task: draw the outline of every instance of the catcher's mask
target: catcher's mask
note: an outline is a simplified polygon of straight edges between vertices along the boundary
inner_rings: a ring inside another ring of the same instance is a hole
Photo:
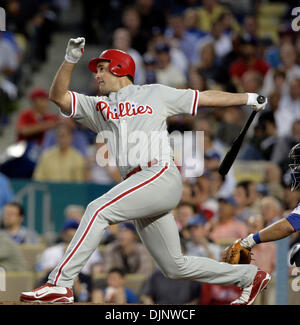
[[[290,162],[289,166],[291,171],[292,182],[291,187],[291,191],[297,190],[299,188],[300,184],[300,143],[297,143],[290,151],[289,156]]]

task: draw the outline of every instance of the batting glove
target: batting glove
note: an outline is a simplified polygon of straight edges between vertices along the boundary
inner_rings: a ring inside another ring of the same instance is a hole
[[[248,105],[252,106],[254,110],[259,111],[264,110],[268,101],[266,97],[264,103],[258,103],[257,99],[259,95],[255,93],[247,93],[248,97],[247,104]]]
[[[81,37],[79,37],[75,39],[71,38],[68,43],[66,51],[65,60],[70,63],[76,64],[78,62],[82,55],[84,51],[85,42],[85,38]]]

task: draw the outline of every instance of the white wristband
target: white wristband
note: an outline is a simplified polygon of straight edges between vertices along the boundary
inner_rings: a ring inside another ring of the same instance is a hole
[[[66,54],[64,59],[66,59],[64,60],[70,63],[76,64],[78,61],[78,60],[73,59]]]
[[[257,100],[258,94],[254,93],[247,93],[248,97],[247,101],[247,105],[251,105],[251,106],[259,104],[257,102]]]

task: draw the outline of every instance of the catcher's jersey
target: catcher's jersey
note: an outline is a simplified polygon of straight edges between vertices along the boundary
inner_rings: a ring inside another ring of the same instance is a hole
[[[117,92],[113,92],[106,96],[88,96],[70,91],[72,102],[72,112],[70,116],[97,133],[101,133],[102,137],[106,143],[109,151],[115,159],[121,175],[124,179],[129,171],[138,166],[146,166],[148,162],[157,158],[158,162],[164,161],[168,161],[173,158],[173,153],[168,137],[166,120],[169,116],[184,113],[196,115],[200,91],[189,89],[177,89],[157,84],[150,85],[129,85],[121,89]]]
[[[297,207],[287,216],[287,220],[290,222],[293,227],[295,231],[299,231],[300,229],[300,203],[298,203]]]

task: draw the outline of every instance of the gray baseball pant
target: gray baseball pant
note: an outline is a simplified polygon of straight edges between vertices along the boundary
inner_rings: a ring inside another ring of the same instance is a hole
[[[209,258],[189,256],[182,256],[178,229],[171,211],[176,207],[181,198],[182,186],[181,176],[175,164],[171,161],[144,168],[139,172],[134,174],[88,205],[78,229],[59,265],[53,270],[49,276],[48,282],[63,287],[72,287],[75,278],[99,244],[105,230],[109,225],[129,220],[134,220],[137,231],[142,241],[166,277],[173,279],[182,279],[224,285],[230,285],[234,284],[242,288],[248,286],[253,280],[257,271],[257,267],[253,265],[234,265],[218,262]]]

